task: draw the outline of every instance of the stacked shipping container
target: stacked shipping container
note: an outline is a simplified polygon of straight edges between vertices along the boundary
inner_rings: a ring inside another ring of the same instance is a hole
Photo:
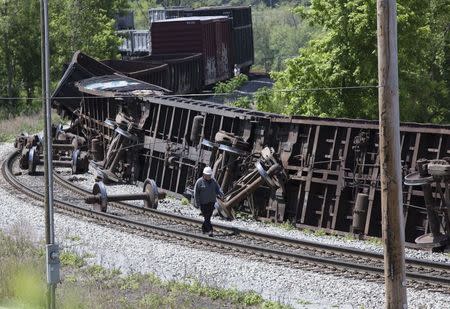
[[[159,55],[181,53],[201,53],[203,62],[204,85],[207,86],[229,78],[232,76],[233,65],[232,61],[231,22],[229,18],[221,16],[203,16],[199,17],[187,17],[163,20],[151,23],[150,31],[151,35],[152,55]]]

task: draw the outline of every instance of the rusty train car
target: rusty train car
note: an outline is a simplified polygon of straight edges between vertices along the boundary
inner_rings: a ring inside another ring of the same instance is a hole
[[[204,166],[209,165],[213,167],[215,177],[226,194],[224,205],[218,205],[225,217],[232,218],[234,210],[249,212],[255,217],[279,222],[289,220],[298,226],[341,232],[354,232],[377,237],[381,236],[380,173],[378,149],[378,125],[376,121],[346,119],[335,119],[295,116],[290,117],[172,96],[163,89],[131,77],[98,69],[101,63],[93,62],[86,65],[97,69],[96,74],[79,75],[73,70],[66,73],[52,99],[54,106],[72,117],[74,129],[88,140],[91,157],[100,177],[112,181],[141,181],[151,177],[163,189],[190,197],[194,183]],[[421,159],[435,160],[450,157],[450,125],[401,123],[401,156],[404,176],[415,171],[417,162]],[[423,191],[419,186],[405,186],[403,191],[406,241],[413,242],[416,238],[428,233],[429,225]],[[445,208],[445,199],[439,192],[440,185],[433,184],[431,194],[442,211],[437,214],[442,233],[448,233],[448,212]],[[65,97],[64,93],[71,93],[71,100]]]

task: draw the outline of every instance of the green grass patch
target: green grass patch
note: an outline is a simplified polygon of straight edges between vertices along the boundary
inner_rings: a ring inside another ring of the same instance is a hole
[[[298,300],[297,303],[303,305],[307,305],[312,304],[310,301],[304,300]]]
[[[231,93],[236,90],[242,86],[248,81],[248,77],[244,74],[240,74],[227,81],[217,83],[213,90],[215,91],[213,92],[220,94],[227,93]]]
[[[382,241],[381,238],[373,237],[368,237],[367,242],[368,242],[375,245],[380,246],[382,245]]]
[[[184,281],[163,281],[154,274],[145,274],[133,273],[129,275],[122,275],[118,269],[107,269],[98,265],[87,265],[83,257],[66,250],[60,252],[61,266],[61,283],[57,288],[57,308],[109,308],[113,307],[128,308],[239,308],[247,307],[275,309],[290,308],[276,302],[265,301],[262,296],[252,291],[244,292],[233,289],[223,289],[202,284],[196,280]],[[43,243],[38,248],[24,236],[30,233],[19,232],[15,237],[6,236],[0,232],[0,296],[0,307],[5,306],[9,308],[46,308],[45,258],[42,252]]]
[[[75,235],[73,236],[69,236],[66,238],[72,241],[77,242],[81,240],[81,238],[79,236]]]
[[[76,254],[72,252],[66,251],[62,251],[60,254],[60,261],[62,266],[70,266],[79,268],[80,267],[84,266],[86,263],[84,259]]]
[[[181,199],[181,204],[184,205],[189,205],[190,203],[188,199],[184,197],[184,198]]]
[[[325,230],[321,229],[319,229],[315,231],[314,234],[316,236],[320,236],[318,237],[325,236],[327,235]]]
[[[41,111],[28,115],[24,115],[8,118],[0,119],[0,142],[10,142],[14,140],[16,136],[20,134],[25,132],[29,134],[34,134],[44,129],[44,121],[43,116]],[[57,123],[66,122],[62,119],[54,112],[52,114],[52,123],[56,124]]]

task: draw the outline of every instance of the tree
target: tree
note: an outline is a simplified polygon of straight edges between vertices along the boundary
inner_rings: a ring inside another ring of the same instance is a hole
[[[40,97],[41,93],[40,28],[40,2],[35,0],[22,0],[18,1],[6,0],[0,0],[0,97],[18,97],[23,99],[0,100],[0,113],[13,114],[40,108],[41,100],[32,100],[32,97]],[[128,0],[61,0],[57,1],[49,1],[51,57],[52,78],[56,81],[60,78],[63,64],[69,62],[73,52],[79,49],[98,58],[113,58],[117,56],[120,40],[116,35],[114,29],[114,17],[117,12],[127,8]]]
[[[112,59],[116,58],[118,54],[118,47],[120,43],[119,37],[115,34],[114,25],[115,24],[114,17],[116,13],[128,7],[128,2],[125,0],[115,0],[111,1],[101,0],[62,0],[52,2],[50,9],[51,18],[50,21],[50,38],[52,46],[53,61],[52,70],[58,77],[64,64],[70,60],[70,56],[77,50],[81,50],[93,57],[103,59],[107,58]]]
[[[311,40],[307,47],[301,49],[298,57],[287,61],[287,68],[282,72],[274,75],[276,80],[274,99],[283,105],[285,113],[292,114],[360,118],[376,118],[378,114],[377,109],[377,88],[341,89],[317,90],[317,88],[342,88],[356,86],[377,85],[376,12],[376,0],[312,0],[309,8],[298,7],[297,12],[312,24],[323,27],[325,34],[318,38]],[[401,115],[402,120],[424,122],[446,122],[450,121],[449,104],[449,66],[444,64],[449,58],[449,37],[450,3],[437,0],[424,1],[419,0],[398,0],[398,22],[399,72]]]

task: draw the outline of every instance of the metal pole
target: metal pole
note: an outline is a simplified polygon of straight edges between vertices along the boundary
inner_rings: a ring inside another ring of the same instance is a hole
[[[48,288],[47,293],[47,303],[49,309],[55,309],[55,295],[56,285],[59,281],[59,252],[58,245],[55,243],[54,230],[53,191],[52,158],[51,113],[50,90],[50,63],[49,42],[48,19],[48,0],[41,0],[41,49],[42,83],[43,108],[44,112],[44,165],[45,185],[46,189],[45,194],[45,222],[47,281]]]
[[[404,234],[401,167],[400,146],[399,113],[398,66],[397,51],[396,0],[377,0],[377,28],[378,50],[379,102],[379,143],[381,174],[382,229],[382,234],[384,246],[385,299],[386,301],[385,308],[407,308],[404,243]]]

